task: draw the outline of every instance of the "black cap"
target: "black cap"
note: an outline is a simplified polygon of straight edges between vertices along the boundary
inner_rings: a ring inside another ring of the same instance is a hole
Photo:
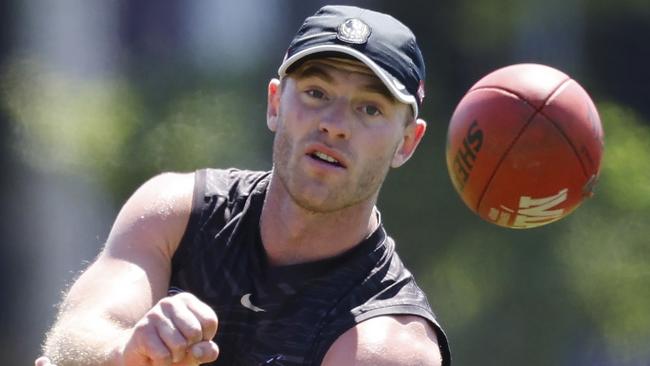
[[[409,28],[390,15],[351,6],[325,6],[314,15],[307,18],[292,41],[278,72],[281,78],[285,76],[290,66],[306,57],[321,54],[341,53],[361,61],[372,70],[398,100],[411,106],[416,117],[424,97],[425,64],[414,35]]]

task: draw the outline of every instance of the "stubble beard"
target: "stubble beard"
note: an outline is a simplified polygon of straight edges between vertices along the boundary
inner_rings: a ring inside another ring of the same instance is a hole
[[[327,193],[316,198],[307,191],[306,184],[318,184],[308,182],[311,178],[298,167],[299,161],[302,157],[297,154],[294,145],[285,131],[281,122],[275,136],[273,147],[273,171],[278,177],[284,189],[295,203],[300,207],[312,213],[330,213],[342,210],[362,203],[371,200],[373,205],[390,168],[390,156],[375,157],[364,167],[358,178],[336,186],[327,187]]]

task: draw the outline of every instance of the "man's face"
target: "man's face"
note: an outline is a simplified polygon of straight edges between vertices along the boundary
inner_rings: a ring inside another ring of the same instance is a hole
[[[411,117],[410,107],[395,100],[377,77],[361,63],[342,59],[313,59],[305,62],[289,75],[276,95],[269,97],[270,113],[275,115],[269,119],[269,127],[276,132],[273,150],[274,170],[285,189],[295,202],[302,207],[314,212],[329,212],[352,206],[361,202],[375,199],[391,165],[402,165],[402,146],[412,133],[414,123],[407,123]]]

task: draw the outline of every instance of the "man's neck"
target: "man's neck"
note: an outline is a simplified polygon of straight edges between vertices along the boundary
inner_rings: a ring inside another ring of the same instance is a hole
[[[284,265],[308,262],[335,256],[350,249],[358,244],[378,227],[379,221],[374,209],[375,205],[375,199],[331,212],[321,213],[306,209],[298,205],[288,194],[280,181],[272,178],[261,213],[260,230],[263,244],[271,265]]]

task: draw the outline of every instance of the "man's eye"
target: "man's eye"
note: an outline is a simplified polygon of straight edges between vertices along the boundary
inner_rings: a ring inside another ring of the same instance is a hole
[[[325,95],[322,91],[315,89],[309,89],[311,90],[307,90],[306,93],[313,98],[319,99],[323,99],[325,96]]]
[[[382,114],[380,110],[375,106],[371,105],[367,105],[363,107],[363,112],[371,116],[378,116]]]

